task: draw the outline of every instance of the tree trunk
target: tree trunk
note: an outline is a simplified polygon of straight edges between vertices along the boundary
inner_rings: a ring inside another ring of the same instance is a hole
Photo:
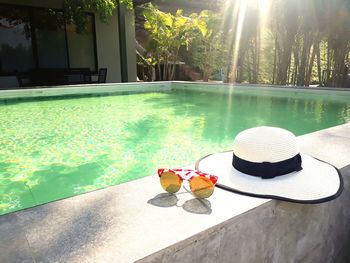
[[[258,36],[257,45],[256,54],[257,52],[257,56],[256,73],[256,83],[260,82],[259,81],[260,65],[260,58],[261,50],[260,39],[261,35],[259,32]]]
[[[167,76],[167,73],[166,75],[167,71],[167,62],[168,58],[165,56],[164,55],[163,67],[163,71],[162,80],[166,80]]]
[[[320,46],[319,48],[320,43],[319,41],[315,47],[316,48],[317,60],[317,67],[318,77],[319,83],[322,87],[323,86],[322,79],[321,65],[320,50]]]
[[[177,49],[173,63],[172,68],[170,72],[171,72],[170,75],[170,80],[173,80],[175,76],[175,74],[177,62],[179,49]]]
[[[295,41],[295,36],[293,35],[289,35],[283,40],[282,45],[282,49],[279,50],[279,58],[280,56],[279,63],[277,69],[277,84],[282,85],[286,85],[287,80],[288,68],[290,64],[293,44]]]
[[[331,76],[330,71],[330,46],[329,48],[330,39],[328,39],[327,46],[327,61],[326,76],[325,81],[327,86],[332,86],[332,84],[330,82],[330,74]]]
[[[157,58],[158,64],[157,62],[158,74],[158,80],[162,80],[161,65],[160,61],[160,57],[158,54]]]
[[[305,77],[307,62],[308,55],[310,48],[310,34],[307,32],[304,33],[303,44],[302,55],[301,59],[301,63],[299,69],[299,73],[297,79],[297,86],[304,86],[305,84]]]
[[[253,62],[252,69],[252,83],[256,84],[257,82],[258,84],[259,66],[259,53],[260,55],[259,48],[260,50],[259,43],[259,34],[257,34],[255,38],[254,48],[252,50],[252,58]]]
[[[231,75],[231,79],[234,84],[236,82],[239,83],[243,82],[243,73],[245,68],[244,67],[244,62],[247,61],[248,65],[247,67],[249,71],[248,74],[251,74],[249,55],[249,49],[248,44],[243,42],[244,43],[241,43],[242,48],[240,48],[240,49],[237,56],[238,56],[237,61],[235,67],[232,67],[233,71],[232,74],[236,74],[235,75]],[[250,76],[250,82],[251,80],[251,75]]]
[[[278,48],[277,35],[275,38],[274,54],[273,72],[272,79],[272,84],[275,84],[276,71],[277,55],[277,46]]]
[[[282,55],[281,62],[278,68],[277,80],[277,84],[282,85],[286,85],[287,79],[288,68],[290,63],[291,50],[290,48],[286,48],[286,50],[284,50]]]
[[[209,77],[211,73],[211,66],[210,62],[211,63],[210,59],[206,62],[205,67],[203,70],[203,80],[204,82],[208,82],[209,81]],[[207,50],[207,45],[205,44],[204,54],[206,54],[210,55],[212,51],[209,45],[209,53]]]
[[[294,79],[295,67],[294,65],[293,70],[291,68],[291,74],[290,85],[294,85]],[[295,61],[295,59],[293,60]],[[295,64],[295,62],[293,63]]]
[[[169,73],[168,71],[169,76],[169,80],[174,80],[175,76],[176,67],[177,65],[178,55],[180,47],[177,47],[173,61],[171,65],[171,68],[169,68]]]
[[[203,73],[203,82],[208,82],[209,81],[209,77],[206,71],[204,72]]]
[[[250,60],[249,50],[248,49],[246,61],[247,61],[247,65],[248,81],[250,83],[252,83],[252,72]],[[254,55],[253,56],[254,58]]]
[[[292,85],[296,85],[297,78],[299,67],[299,60],[298,47],[296,46],[294,50],[294,67],[293,78]]]
[[[230,81],[230,75],[234,73],[231,73],[232,65],[233,53],[234,45],[234,41],[233,36],[231,42],[229,49],[228,58],[228,62],[226,66],[225,76],[224,81],[225,83],[229,83]]]
[[[305,86],[309,86],[312,74],[312,71],[315,58],[316,52],[316,47],[318,44],[316,39],[313,45],[312,50],[312,51],[309,63],[307,72],[305,80]]]
[[[336,80],[336,86],[339,87],[343,87],[343,86],[345,82],[345,63],[347,51],[347,41],[345,41],[343,40],[340,46],[335,50],[334,51],[334,65]]]

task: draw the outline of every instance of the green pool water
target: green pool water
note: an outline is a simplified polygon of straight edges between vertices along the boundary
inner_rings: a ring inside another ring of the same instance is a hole
[[[202,156],[217,151],[230,149],[235,135],[244,129],[260,125],[270,125],[286,128],[298,135],[345,123],[350,121],[350,96],[342,96],[299,92],[284,92],[221,88],[216,93],[213,87],[193,89],[183,87],[171,91],[136,94],[91,97],[76,97],[22,101],[13,100],[0,102],[0,214],[11,212],[139,178],[155,173],[158,167],[174,167],[193,163]]]

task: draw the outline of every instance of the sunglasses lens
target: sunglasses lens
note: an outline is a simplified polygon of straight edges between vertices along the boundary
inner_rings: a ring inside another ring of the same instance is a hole
[[[166,191],[169,193],[173,193],[178,192],[181,186],[181,182],[182,183],[180,179],[175,173],[171,172],[165,172],[161,174],[160,181],[161,185],[165,191]]]
[[[214,189],[214,185],[212,181],[210,179],[203,176],[198,176],[193,178],[192,178],[190,182],[190,186],[191,190],[195,197],[200,198],[206,198],[210,197],[213,193]]]

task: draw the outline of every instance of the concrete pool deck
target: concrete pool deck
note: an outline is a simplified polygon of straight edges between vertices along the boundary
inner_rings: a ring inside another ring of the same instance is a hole
[[[349,262],[350,228],[350,189],[350,124],[346,124],[298,137],[302,151],[329,162],[341,169],[344,178],[345,188],[341,196],[337,199],[327,203],[314,205],[304,205],[272,200],[247,197],[216,189],[212,197],[207,200],[196,200],[184,188],[175,196],[165,194],[159,185],[157,176],[150,176],[134,181],[5,215],[0,217],[0,262],[195,262]]]

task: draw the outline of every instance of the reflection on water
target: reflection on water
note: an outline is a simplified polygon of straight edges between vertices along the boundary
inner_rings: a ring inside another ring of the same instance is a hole
[[[295,95],[290,92],[289,97],[279,97],[263,96],[232,91],[230,96],[227,89],[219,92],[181,90],[171,93],[155,93],[114,96],[81,98],[13,103],[8,105],[0,104],[0,214],[39,204],[139,178],[154,173],[158,167],[171,167],[189,164],[204,155],[217,151],[230,149],[235,135],[241,130],[259,125],[279,126],[290,130],[299,135],[350,121],[350,100],[338,100],[324,96],[316,96],[309,94]]]

